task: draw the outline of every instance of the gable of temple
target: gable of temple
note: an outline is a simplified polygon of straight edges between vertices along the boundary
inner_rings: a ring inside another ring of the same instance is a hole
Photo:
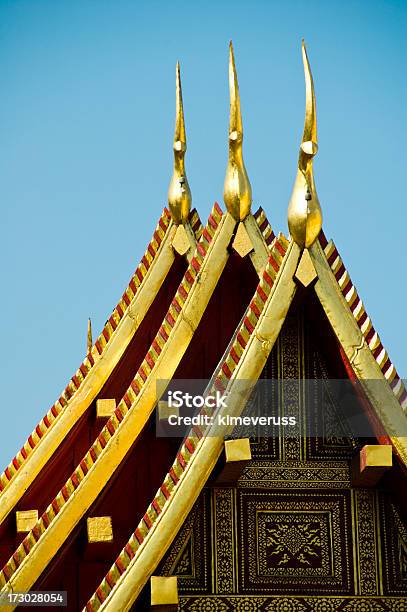
[[[67,590],[69,610],[144,610],[152,605],[185,610],[404,610],[406,595],[406,529],[403,490],[407,460],[406,409],[407,393],[369,318],[334,244],[322,232],[322,215],[314,183],[312,161],[317,151],[315,101],[311,72],[303,46],[306,81],[306,117],[295,185],[288,212],[290,238],[275,236],[262,209],[251,214],[251,188],[242,157],[243,132],[235,64],[231,47],[229,68],[231,102],[228,163],[224,195],[226,213],[216,203],[204,228],[191,208],[191,194],[185,174],[186,141],[179,70],[177,65],[174,170],[169,192],[169,211],[164,211],[147,251],[107,324],[60,397],[1,476],[0,553],[3,568],[0,574],[1,592],[36,590]],[[156,435],[163,415],[168,413],[168,388],[182,380],[201,381],[198,391],[207,397],[217,392],[228,397],[227,414],[236,419],[259,414],[294,420],[292,426],[283,429],[280,420],[269,431],[216,421],[226,410],[205,407],[205,416],[215,418],[212,426],[199,424],[183,432],[183,438]]]
[[[251,457],[234,483],[222,483],[222,467],[215,468],[156,572],[159,576],[178,576],[179,610],[315,610],[359,610],[366,598],[375,597],[379,610],[399,610],[403,604],[398,598],[407,596],[407,577],[405,569],[406,523],[402,518],[406,505],[388,472],[377,486],[354,486],[354,459],[365,445],[377,441],[370,438],[360,439],[351,436],[339,404],[321,397],[324,388],[320,381],[345,378],[346,371],[339,357],[337,342],[312,294],[300,305],[291,309],[261,375],[264,380],[276,380],[282,383],[271,387],[265,412],[297,414],[300,425],[296,432],[267,438],[251,438]],[[321,436],[307,436],[301,430],[315,414],[321,419]],[[149,592],[147,588],[138,601],[137,610],[148,609]],[[318,395],[306,384],[310,376],[318,380]],[[234,429],[232,437],[244,436],[244,431]],[[328,408],[330,413],[320,414]]]

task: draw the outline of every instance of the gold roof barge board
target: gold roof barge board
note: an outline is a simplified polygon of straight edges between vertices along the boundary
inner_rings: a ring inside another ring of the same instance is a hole
[[[327,243],[324,250],[317,240],[309,250],[318,277],[315,287],[315,291],[339,342],[344,351],[349,363],[377,416],[390,438],[394,448],[402,463],[407,467],[407,439],[397,434],[406,430],[406,414],[402,411],[407,408],[407,392],[376,333],[351,280],[332,242]],[[321,242],[326,241],[323,235]],[[386,384],[377,384],[381,381]]]
[[[129,610],[175,536],[178,527],[182,524],[214,467],[223,448],[223,430],[207,435],[196,426],[187,437],[176,459],[163,484],[138,527],[86,607],[87,612]],[[281,234],[274,242],[270,258],[258,287],[244,318],[223,358],[214,378],[213,389],[228,393],[232,400],[228,407],[233,407],[229,414],[238,415],[243,408],[247,399],[242,388],[242,381],[255,382],[260,375],[279,333],[295,293],[296,285],[293,279],[300,253],[298,246],[294,242],[288,243]],[[234,395],[234,384],[238,380],[237,390]],[[253,388],[249,384],[247,393]]]
[[[175,258],[172,244],[176,230],[167,209],[164,209],[151,241],[126,290],[93,346],[61,395],[32,433],[25,444],[0,477],[0,524],[13,508],[62,442],[67,434],[94,400],[119,361],[128,345],[144,318],[162,284],[170,271]],[[197,211],[192,211],[190,217],[195,233],[200,236],[202,231]]]
[[[229,257],[228,249],[236,224],[235,220],[228,214],[224,215],[216,203],[193,258],[159,331],[134,380],[115,411],[78,467],[0,573],[0,585],[4,590],[25,591],[30,589],[109,480],[142,430],[156,404],[156,384],[158,380],[170,380],[186,351]]]
[[[70,531],[93,501],[98,492],[105,484],[122,459],[117,453],[117,447],[107,443],[115,433],[125,413],[139,400],[135,392],[141,390],[144,394],[144,402],[134,416],[134,425],[128,424],[126,440],[130,447],[147,420],[156,400],[156,379],[169,380],[187,348],[195,328],[189,327],[205,310],[206,304],[200,302],[199,293],[203,292],[208,302],[228,256],[227,248],[232,238],[236,223],[229,214],[224,217],[216,203],[207,225],[202,234],[201,242],[181,285],[163,322],[162,326],[133,382],[111,418],[85,457],[77,467],[72,476],[40,519],[38,524],[3,569],[3,575],[0,574],[0,585],[5,584],[5,590],[17,580],[21,588],[28,588],[25,580],[34,573],[35,581],[51,558],[62,545]],[[263,211],[259,209],[253,222],[256,231],[261,238],[263,251],[268,252],[268,245],[273,233]],[[79,486],[91,467],[95,469],[94,463],[102,452],[106,459],[107,479],[95,476],[84,493]],[[180,343],[175,337],[164,347],[171,358],[168,364],[163,364],[165,352],[161,356],[161,345],[165,336],[171,339],[172,325],[177,319],[181,328]],[[279,262],[285,250],[279,243],[286,245],[285,237],[276,242],[276,258]],[[189,292],[191,280],[195,279],[195,289],[189,296],[188,309],[184,308],[185,295]],[[170,351],[172,343],[182,347],[180,351]],[[162,369],[151,373],[152,361]],[[69,508],[63,507],[67,500]],[[145,381],[148,389],[142,388]],[[148,404],[147,412],[142,408]],[[203,287],[201,279],[206,279]],[[10,583],[6,579],[12,576]],[[70,497],[75,490],[74,498]],[[30,554],[33,545],[33,556]],[[181,314],[177,303],[182,309]],[[189,338],[183,339],[188,334]]]

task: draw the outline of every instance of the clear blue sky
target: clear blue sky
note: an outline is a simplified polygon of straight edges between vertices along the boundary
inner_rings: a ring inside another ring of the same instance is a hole
[[[405,309],[407,126],[407,3],[403,1],[313,1],[153,2],[110,0],[0,0],[0,161],[2,324],[0,470],[5,466],[56,398],[82,360],[85,351],[87,317],[91,315],[96,335],[115,305],[146,247],[164,205],[172,167],[175,62],[181,61],[188,144],[186,166],[195,205],[205,221],[215,199],[221,203],[227,155],[228,95],[227,68],[229,38],[234,40],[245,132],[244,155],[253,190],[254,205],[263,205],[275,230],[286,230],[286,210],[293,183],[304,116],[304,87],[300,48],[301,36],[306,39],[316,87],[320,149],[314,165],[326,235],[333,237],[374,322],[401,375],[407,376]]]

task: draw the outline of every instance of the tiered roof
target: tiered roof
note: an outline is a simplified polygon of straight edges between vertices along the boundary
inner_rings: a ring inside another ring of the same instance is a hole
[[[332,241],[328,242],[321,229],[322,217],[313,179],[312,160],[317,151],[314,90],[307,57],[303,48],[307,90],[306,124],[300,153],[297,179],[289,210],[290,238],[274,234],[262,209],[251,215],[251,190],[242,156],[243,131],[235,66],[232,47],[230,53],[231,115],[229,137],[229,160],[225,186],[226,213],[216,203],[204,229],[195,210],[190,213],[191,197],[185,174],[184,158],[186,144],[179,70],[177,66],[177,113],[174,143],[174,172],[169,195],[170,212],[165,209],[143,258],[118,304],[92,348],[58,400],[40,423],[0,478],[0,525],[53,456],[61,443],[91,405],[121,359],[154,301],[176,258],[179,238],[187,240],[185,273],[143,360],[115,410],[73,472],[0,572],[0,588],[4,591],[28,591],[36,583],[125,460],[126,455],[141,435],[157,404],[157,381],[171,380],[191,343],[217,286],[221,284],[225,267],[232,253],[250,258],[260,282],[212,378],[210,388],[230,393],[235,414],[242,412],[248,396],[242,393],[241,381],[257,381],[276,341],[295,295],[301,285],[315,292],[333,329],[355,379],[359,381],[376,416],[384,426],[401,465],[407,466],[407,441],[397,435],[406,423],[407,393],[369,318]],[[184,440],[172,466],[128,541],[86,606],[88,611],[129,609],[168,548],[218,460],[227,429],[214,433],[194,426]],[[384,380],[379,390],[371,381]]]

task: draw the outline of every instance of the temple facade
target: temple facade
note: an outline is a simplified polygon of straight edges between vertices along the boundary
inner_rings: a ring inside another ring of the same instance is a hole
[[[275,234],[263,209],[252,211],[251,187],[242,156],[243,131],[238,84],[232,45],[229,62],[230,105],[229,156],[224,189],[224,211],[216,202],[204,226],[193,206],[185,169],[186,138],[179,66],[176,71],[176,119],[174,143],[174,171],[165,208],[140,263],[95,343],[88,329],[88,353],[62,393],[0,477],[0,593],[66,592],[68,611],[177,610],[196,612],[407,612],[407,392],[372,323],[333,241],[325,236],[313,172],[313,159],[318,151],[314,86],[304,42],[302,48],[306,90],[305,122],[294,187],[288,208],[289,235]],[[173,404],[170,397],[177,388],[190,389],[202,401],[193,408]],[[11,598],[4,609],[14,610],[19,602]],[[175,432],[173,422],[184,427]]]

